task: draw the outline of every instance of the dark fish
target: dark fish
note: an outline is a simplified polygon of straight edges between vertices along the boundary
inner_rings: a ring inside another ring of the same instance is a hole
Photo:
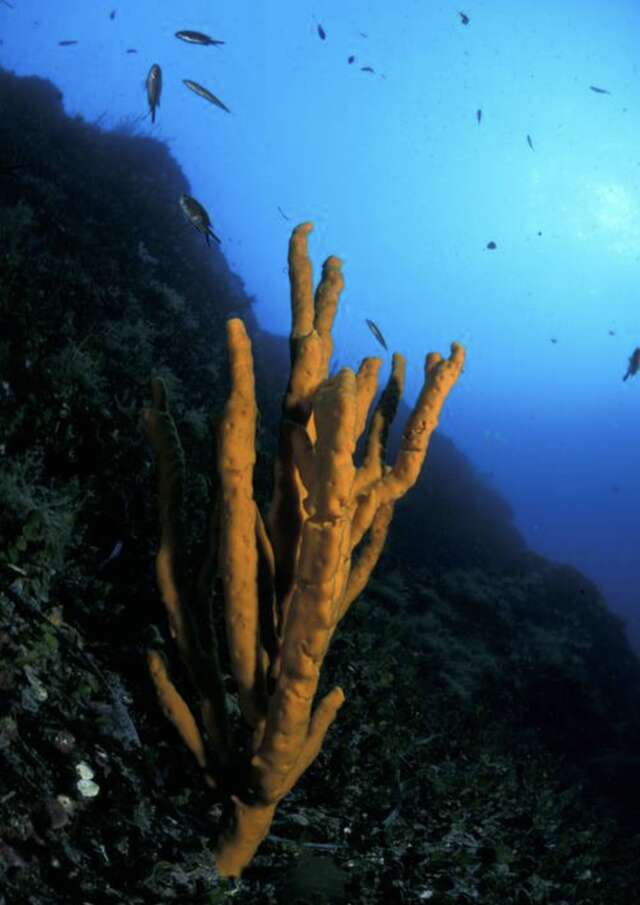
[[[482,119],[482,109],[478,109],[476,112],[476,117],[478,124],[480,124]]]
[[[192,197],[182,193],[179,199],[180,206],[187,220],[200,232],[205,236],[208,245],[210,245],[210,237],[214,238],[219,244],[221,242],[220,238],[213,232],[209,216],[206,210],[197,200]]]
[[[613,336],[615,335],[615,331],[613,330],[609,330],[608,333],[608,335]]]
[[[214,46],[223,45],[226,43],[220,40],[214,39],[207,35],[198,31],[186,30],[182,30],[175,33],[175,37],[188,43],[205,46]]]
[[[366,38],[369,36],[365,33],[360,32],[359,34],[364,38]]]
[[[118,540],[115,544],[109,555],[103,560],[99,563],[97,573],[103,570],[105,566],[120,556],[122,552],[123,548],[123,541]]]
[[[557,342],[557,339],[555,338],[550,338],[550,342],[554,344],[558,343]]]
[[[116,11],[115,9],[111,11],[110,15],[110,19],[113,20],[114,20],[116,15]]]
[[[377,325],[371,320],[367,318],[366,323],[373,335],[376,339],[382,346],[385,350],[389,350],[383,336]]]
[[[194,81],[187,79],[183,79],[183,84],[198,95],[229,113],[231,112],[227,106],[218,98],[207,89]]]
[[[69,46],[78,44],[78,40],[62,40],[58,42],[59,47],[60,46]]]
[[[323,40],[327,39],[326,38],[326,33],[322,26],[319,24],[317,24],[317,29],[319,37]]]
[[[352,55],[348,57],[348,63],[351,64],[355,61],[355,57],[356,56]]]
[[[277,209],[285,220],[290,220],[291,218],[285,214],[281,207],[278,204]]]
[[[632,354],[629,359],[628,369],[624,377],[623,376],[623,381],[627,381],[628,377],[633,376],[637,373],[640,368],[640,347],[637,347]]]
[[[130,48],[126,50],[127,55],[128,54],[135,54],[138,52],[137,49],[133,48]]]
[[[593,92],[601,94],[606,94],[608,95],[612,93],[606,89],[591,85],[590,88]]]
[[[463,25],[468,25],[470,20],[468,16],[464,12],[460,11],[459,14],[461,21]]]
[[[495,250],[497,247],[495,241],[491,241],[487,243],[486,248],[490,250]]]
[[[365,67],[361,67],[361,71],[366,72],[374,73],[374,69],[370,66],[363,66]]]
[[[527,133],[526,138],[527,142],[532,151],[535,150],[532,141],[531,136],[528,134]]]
[[[146,81],[147,98],[151,114],[152,123],[155,123],[155,115],[156,109],[160,104],[160,99],[162,88],[162,72],[159,64],[153,64],[150,69]]]
[[[0,161],[0,176],[7,176],[26,168],[25,164],[4,164]]]

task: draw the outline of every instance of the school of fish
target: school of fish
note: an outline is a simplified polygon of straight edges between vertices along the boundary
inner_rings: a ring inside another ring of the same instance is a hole
[[[214,233],[208,213],[203,205],[194,198],[183,193],[179,199],[179,205],[187,221],[198,231],[203,234],[209,245],[211,237],[220,244],[220,238]],[[163,76],[161,66],[157,63],[153,63],[148,72],[145,83],[148,106],[152,124],[156,123],[156,114],[160,103],[163,85]],[[199,31],[185,29],[175,32],[175,37],[188,44],[200,46],[223,46],[226,42]],[[230,114],[230,108],[208,88],[191,79],[186,78],[181,81],[192,92],[214,106]],[[623,381],[637,374],[640,369],[640,346],[634,350],[630,357],[627,371],[623,377]],[[387,351],[387,344],[378,326],[371,320],[366,317],[365,322],[378,343]],[[610,95],[611,91],[600,86],[588,85],[590,91],[602,95]],[[316,31],[322,41],[327,41],[327,33],[322,24],[316,21]],[[468,26],[472,20],[467,13],[459,10],[458,15],[463,26]],[[67,47],[78,45],[78,41],[74,39],[63,39],[58,41],[58,46]],[[483,122],[483,108],[477,108],[475,116],[478,126]],[[360,71],[375,74],[375,70],[370,64],[360,66]],[[535,151],[532,136],[527,132],[526,141],[531,151]],[[498,247],[494,241],[489,241],[485,247],[490,250],[494,250]],[[347,59],[348,66],[356,61],[356,54],[350,54]],[[279,205],[277,209],[284,219],[290,220]],[[133,55],[138,52],[136,48],[128,48],[125,52]],[[8,0],[0,0],[3,5],[14,8]],[[115,9],[110,12],[109,18],[114,21],[116,14]],[[367,38],[367,34],[360,31],[360,37]],[[614,331],[609,330],[609,335],[615,335]],[[556,343],[557,339],[552,337],[551,342]]]

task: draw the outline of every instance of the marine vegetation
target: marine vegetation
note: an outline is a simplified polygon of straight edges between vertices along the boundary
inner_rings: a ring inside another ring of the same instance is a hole
[[[427,355],[423,388],[406,425],[394,466],[385,465],[386,439],[404,386],[404,359],[396,353],[390,378],[369,421],[381,359],[364,358],[357,373],[345,367],[333,378],[328,377],[333,344],[331,332],[343,283],[339,258],[327,258],[314,299],[307,241],[311,223],[293,229],[289,250],[292,317],[290,378],[283,404],[273,500],[265,522],[254,500],[253,475],[257,413],[251,345],[241,319],[229,319],[227,328],[232,390],[216,430],[218,493],[212,509],[210,535],[204,562],[190,587],[180,573],[180,529],[184,459],[162,381],[153,382],[154,406],[144,411],[144,424],[157,458],[161,540],[156,562],[157,580],[179,655],[199,699],[197,709],[189,708],[171,680],[162,653],[152,646],[148,654],[149,668],[163,709],[196,759],[207,783],[225,806],[226,824],[216,844],[215,859],[221,875],[239,877],[270,830],[276,806],[318,756],[326,733],[344,700],[342,688],[334,687],[312,711],[324,657],[337,626],[364,587],[381,554],[396,503],[416,482],[444,401],[465,364],[463,348],[454,343],[448,360],[434,353]],[[209,652],[203,653],[196,627],[196,611],[207,609],[218,574],[223,588],[227,642],[246,737],[234,743],[230,734],[222,674],[213,633]],[[355,466],[356,445],[367,429],[363,464]]]

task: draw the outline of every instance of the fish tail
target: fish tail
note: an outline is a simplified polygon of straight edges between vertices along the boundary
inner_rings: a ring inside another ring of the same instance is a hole
[[[155,122],[155,107],[154,105],[151,109],[151,119],[153,125]]]

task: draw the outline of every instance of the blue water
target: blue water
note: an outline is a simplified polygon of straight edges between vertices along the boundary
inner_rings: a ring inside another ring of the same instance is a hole
[[[464,342],[469,357],[464,375],[446,405],[441,427],[513,506],[518,527],[534,549],[555,560],[573,563],[599,583],[612,608],[623,615],[640,641],[639,501],[640,377],[622,382],[629,356],[640,341],[640,82],[638,47],[640,4],[631,0],[545,0],[516,4],[505,0],[465,3],[466,26],[455,3],[420,0],[313,0],[136,0],[135,4],[84,0],[0,0],[0,66],[50,78],[63,91],[66,110],[109,128],[130,124],[147,112],[144,80],[153,62],[162,65],[164,88],[155,126],[145,117],[134,127],[168,143],[191,182],[193,195],[206,206],[231,267],[243,278],[261,324],[274,332],[288,332],[287,240],[292,225],[307,219],[316,223],[310,246],[317,267],[330,252],[344,257],[347,284],[336,328],[336,357],[341,366],[381,351],[364,320],[376,321],[391,349],[408,355],[409,396],[418,388],[425,351],[447,351],[451,339]],[[197,29],[226,42],[222,47],[189,46],[173,37],[178,29]],[[229,115],[184,88],[184,77],[205,85],[231,109]]]

